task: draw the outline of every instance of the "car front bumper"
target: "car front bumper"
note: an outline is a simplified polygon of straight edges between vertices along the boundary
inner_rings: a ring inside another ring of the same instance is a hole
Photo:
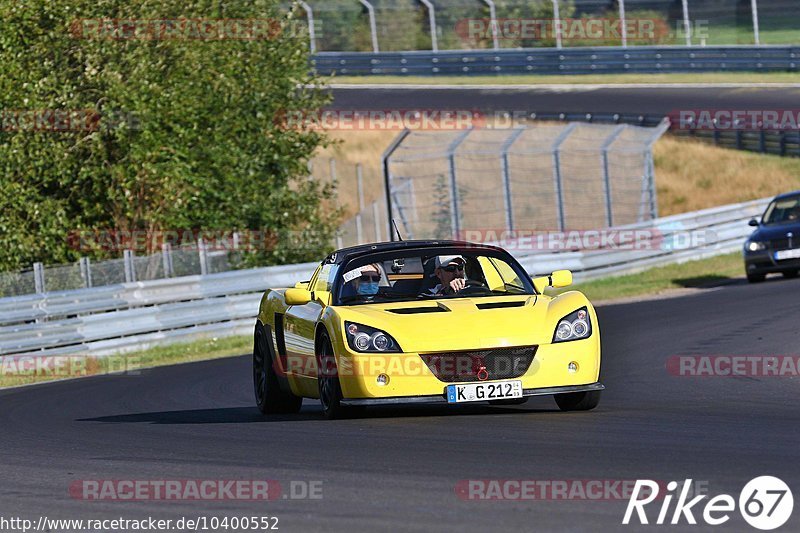
[[[348,399],[343,399],[342,403],[346,405],[361,406],[372,406],[404,404],[435,403],[448,403],[444,391],[439,395],[406,396],[396,397],[372,398]],[[527,389],[523,389],[523,397],[527,397],[547,395],[596,391],[604,390],[605,386],[599,382],[585,385],[550,387]],[[481,403],[479,402],[464,402],[458,404],[463,405],[466,403]]]
[[[744,251],[744,257],[746,274],[757,275],[783,272],[789,270],[800,270],[800,259],[791,259],[778,261],[774,259],[774,254],[775,250],[762,250],[754,252]]]
[[[340,383],[344,399],[375,399],[443,397],[447,385],[459,383],[473,383],[477,381],[446,381],[437,377],[425,363],[418,353],[370,354],[355,354],[351,352],[337,356]],[[600,346],[599,333],[586,339],[561,343],[538,345],[532,363],[520,377],[491,377],[481,383],[489,383],[499,381],[520,380],[524,391],[541,390],[568,387],[586,387],[599,382],[600,358]],[[378,379],[382,374],[389,382],[380,384]],[[578,366],[574,371],[568,367],[571,362]]]

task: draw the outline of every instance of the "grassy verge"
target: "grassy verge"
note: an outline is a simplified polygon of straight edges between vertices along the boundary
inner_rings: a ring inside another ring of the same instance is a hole
[[[152,348],[147,350],[120,355],[101,357],[89,357],[78,355],[57,357],[37,360],[32,358],[22,359],[14,359],[12,355],[0,359],[0,388],[16,386],[60,379],[136,371],[141,369],[195,361],[206,360],[250,353],[252,349],[252,337],[246,335],[214,339],[209,339]]]
[[[527,85],[550,84],[648,84],[671,83],[800,83],[800,73],[786,72],[768,72],[764,73],[748,72],[729,73],[725,72],[707,72],[703,73],[625,74],[526,75],[468,76],[336,76],[330,82],[336,84],[419,84],[442,85]]]
[[[586,294],[589,299],[595,301],[610,300],[628,297],[660,294],[674,289],[691,288],[706,288],[721,284],[738,277],[743,277],[744,268],[741,253],[732,253],[711,258],[654,268],[635,274],[600,279],[577,284],[561,291],[552,291],[552,294],[569,290],[578,290]]]

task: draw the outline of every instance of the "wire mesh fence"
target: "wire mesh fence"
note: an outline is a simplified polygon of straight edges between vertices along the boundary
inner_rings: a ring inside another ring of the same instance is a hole
[[[313,0],[307,0],[315,27],[312,49],[316,51],[374,51],[504,49],[544,47],[659,45],[800,44],[800,18],[788,16],[797,5],[796,0],[555,0]]]
[[[118,284],[137,281],[146,281],[174,277],[211,274],[243,268],[241,250],[236,248],[230,243],[219,244],[213,249],[208,249],[205,243],[200,242],[196,244],[186,244],[173,248],[168,244],[163,246],[161,252],[145,255],[135,255],[131,250],[124,250],[122,258],[97,261],[92,261],[85,256],[75,263],[60,265],[45,266],[40,263],[35,263],[32,269],[15,272],[0,273],[0,297],[9,297],[37,293],[72,290]]]
[[[645,221],[657,217],[652,145],[668,128],[667,122],[655,128],[621,125],[535,123],[529,126],[501,130],[481,129],[450,132],[409,132],[388,160],[391,213],[407,238],[467,238],[480,232],[573,230],[594,229]]]

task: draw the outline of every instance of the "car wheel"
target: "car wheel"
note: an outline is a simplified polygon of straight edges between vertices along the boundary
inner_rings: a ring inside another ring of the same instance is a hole
[[[799,275],[797,270],[787,270],[782,272],[783,276],[788,279],[795,278]]]
[[[302,405],[302,398],[281,389],[273,362],[272,351],[269,345],[268,334],[263,325],[259,323],[255,327],[253,358],[253,377],[256,402],[259,409],[263,414],[278,414],[297,413]]]
[[[563,411],[581,411],[594,409],[598,405],[602,391],[597,390],[591,391],[571,393],[559,394],[555,395],[555,400],[559,408]]]
[[[318,387],[320,400],[325,418],[331,420],[345,418],[354,414],[355,410],[342,404],[342,393],[334,351],[327,332],[323,332],[320,338],[318,359]]]
[[[763,274],[747,274],[747,278],[748,282],[753,283],[761,282],[764,281],[766,276]]]

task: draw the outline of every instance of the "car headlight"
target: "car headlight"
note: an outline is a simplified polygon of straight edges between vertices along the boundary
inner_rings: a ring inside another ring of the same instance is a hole
[[[349,322],[345,322],[346,335],[349,347],[354,351],[366,353],[380,353],[401,352],[399,345],[389,334],[378,329],[360,324]]]
[[[764,250],[766,248],[766,244],[764,242],[754,241],[746,241],[745,246],[746,250],[752,252]]]
[[[586,306],[562,318],[558,323],[553,336],[552,343],[584,339],[590,336],[592,331],[590,318]]]

